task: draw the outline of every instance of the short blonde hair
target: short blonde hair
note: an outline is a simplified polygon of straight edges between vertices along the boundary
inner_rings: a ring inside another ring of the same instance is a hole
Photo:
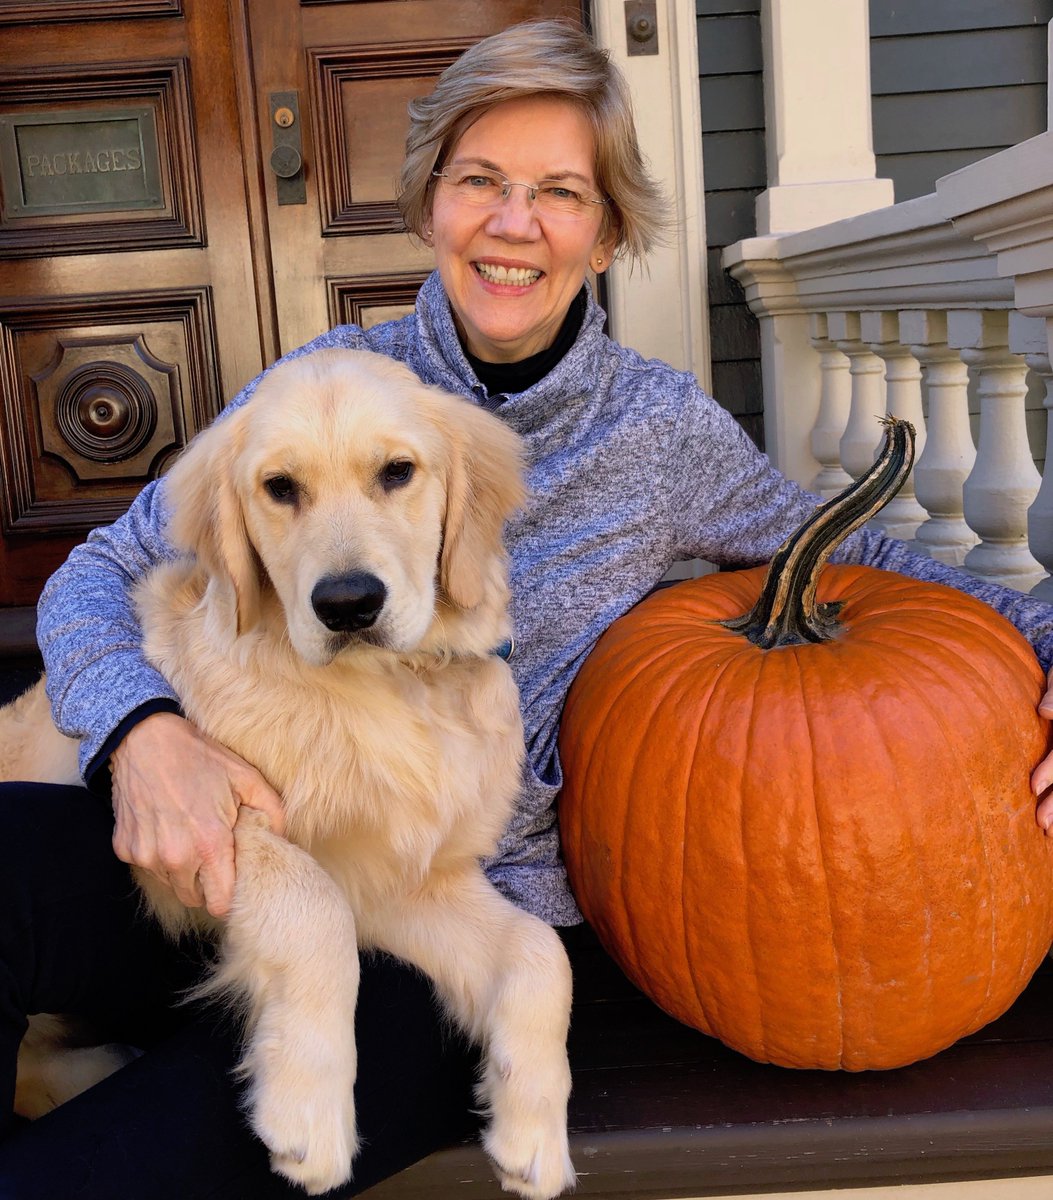
[[[409,103],[410,125],[400,179],[399,206],[408,230],[425,238],[434,187],[432,172],[440,167],[462,134],[485,110],[504,101],[539,95],[556,96],[580,105],[593,127],[596,143],[597,185],[606,198],[603,237],[613,239],[615,252],[641,261],[671,225],[670,207],[658,184],[650,177],[639,148],[628,89],[621,72],[578,26],[564,20],[539,20],[518,24],[474,44],[441,74],[432,93]]]

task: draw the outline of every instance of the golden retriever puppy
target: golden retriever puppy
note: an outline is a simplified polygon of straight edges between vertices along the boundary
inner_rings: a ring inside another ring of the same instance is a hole
[[[195,438],[167,477],[171,539],[185,556],[152,572],[136,592],[147,658],[171,681],[190,720],[257,767],[284,799],[288,838],[271,834],[262,815],[243,807],[234,830],[238,870],[233,910],[220,931],[220,964],[211,986],[249,1011],[244,1062],[251,1125],[270,1150],[273,1169],[316,1194],[348,1179],[357,1147],[353,1090],[356,1066],[353,1018],[359,974],[357,946],[383,948],[430,975],[452,1018],[485,1047],[477,1097],[489,1118],[483,1141],[504,1187],[527,1197],[552,1197],[575,1183],[566,1140],[570,967],[556,933],[500,896],[478,864],[494,850],[516,798],[523,750],[517,693],[508,665],[495,651],[511,635],[502,523],[523,500],[519,440],[503,423],[468,402],[423,385],[408,369],[373,353],[332,350],[289,361],[267,374],[251,401]],[[75,744],[54,731],[40,690],[11,706],[0,720],[0,768],[5,778],[75,780]],[[216,924],[203,910],[187,910],[156,877],[137,873],[151,908],[172,933]]]

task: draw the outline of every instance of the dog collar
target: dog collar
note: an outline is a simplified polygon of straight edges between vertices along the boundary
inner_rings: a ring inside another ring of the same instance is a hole
[[[506,661],[507,661],[513,656],[515,649],[515,643],[514,638],[507,638],[490,652]]]

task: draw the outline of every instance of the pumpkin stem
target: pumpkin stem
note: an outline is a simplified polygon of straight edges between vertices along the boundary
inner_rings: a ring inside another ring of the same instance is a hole
[[[915,429],[909,422],[890,416],[881,419],[887,433],[882,450],[871,469],[841,493],[819,506],[808,520],[784,542],[771,560],[761,593],[751,612],[719,623],[764,649],[832,640],[838,633],[840,602],[820,604],[815,601],[819,577],[825,563],[841,542],[883,508],[897,493],[913,466]]]

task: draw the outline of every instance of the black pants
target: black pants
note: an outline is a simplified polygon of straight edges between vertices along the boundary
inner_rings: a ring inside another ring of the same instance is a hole
[[[5,847],[0,878],[0,1200],[266,1200],[304,1196],[270,1172],[266,1150],[247,1127],[231,1071],[239,1056],[237,1031],[217,1009],[172,1002],[202,971],[207,951],[195,943],[174,947],[142,912],[127,869],[111,852],[112,816],[107,805],[82,789],[24,784],[0,784],[0,827]],[[441,1019],[429,984],[420,974],[383,954],[364,957],[356,1025],[360,1063],[355,1099],[364,1147],[356,1161],[354,1182],[331,1195],[350,1196],[475,1129],[471,1091],[478,1055]],[[101,1024],[108,1038],[146,1048],[143,1057],[31,1126],[10,1118],[16,1057],[28,1012],[80,1013]]]

